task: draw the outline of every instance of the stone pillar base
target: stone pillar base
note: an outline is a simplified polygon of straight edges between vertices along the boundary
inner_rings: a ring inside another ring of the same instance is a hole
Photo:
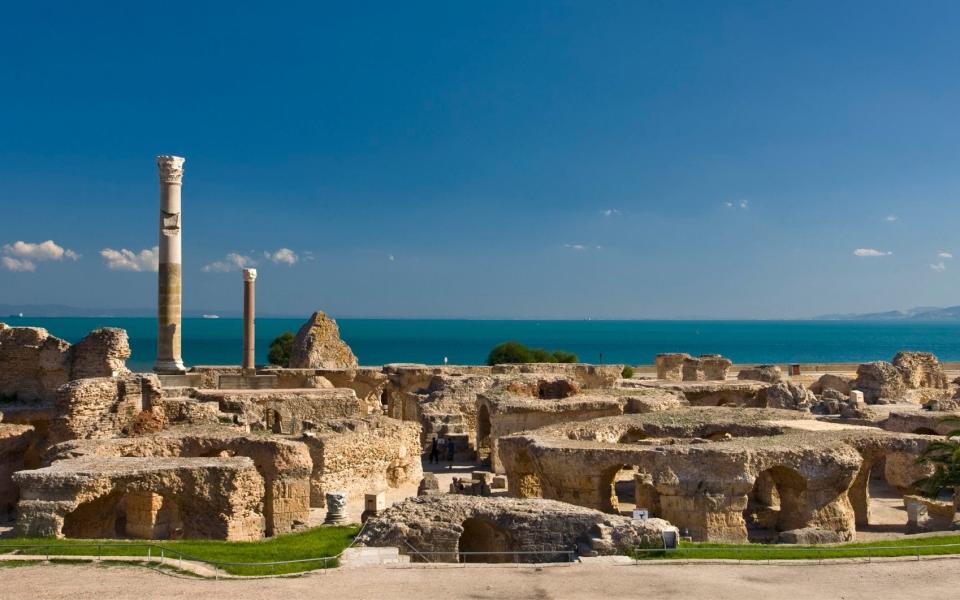
[[[172,375],[185,374],[187,370],[182,361],[170,360],[157,360],[153,368],[153,371],[158,374]]]

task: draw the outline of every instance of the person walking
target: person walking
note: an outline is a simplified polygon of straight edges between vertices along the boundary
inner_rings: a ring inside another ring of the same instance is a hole
[[[438,442],[436,436],[432,440],[430,453],[429,456],[428,464],[439,463],[439,457]]]

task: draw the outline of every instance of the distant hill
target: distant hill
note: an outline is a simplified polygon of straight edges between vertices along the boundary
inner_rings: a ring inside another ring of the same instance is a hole
[[[854,320],[897,321],[947,321],[960,320],[960,306],[953,306],[944,308],[936,307],[917,307],[909,309],[870,313],[831,314],[814,317],[815,320]]]

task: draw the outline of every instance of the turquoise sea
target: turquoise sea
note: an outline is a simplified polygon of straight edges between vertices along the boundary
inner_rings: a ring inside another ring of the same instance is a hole
[[[518,340],[529,345],[575,352],[583,362],[650,364],[657,352],[721,353],[738,363],[838,362],[889,359],[900,349],[933,351],[943,360],[960,360],[960,322],[796,321],[591,321],[339,319],[342,337],[348,342],[363,365],[379,365],[392,362],[442,363],[445,356],[451,364],[482,364],[492,346],[504,340]],[[135,370],[150,370],[155,356],[155,320],[151,318],[38,318],[0,318],[10,325],[43,326],[52,333],[74,343],[95,328],[105,326],[122,327],[129,332],[133,355],[128,365]],[[241,357],[242,320],[226,318],[215,319],[185,318],[183,325],[183,356],[187,364],[239,364]],[[269,342],[285,330],[296,332],[304,320],[262,318],[256,322],[258,361],[265,361]]]

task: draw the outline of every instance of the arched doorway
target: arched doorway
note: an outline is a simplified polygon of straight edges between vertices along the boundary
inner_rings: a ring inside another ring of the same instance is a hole
[[[461,562],[482,562],[489,563],[514,562],[514,556],[508,553],[513,550],[513,541],[509,532],[488,521],[475,518],[468,518],[462,524],[463,531],[458,542],[458,550]],[[471,553],[496,553],[494,554],[469,554]]]
[[[807,516],[804,512],[806,487],[806,480],[796,471],[788,467],[777,466],[760,472],[748,497],[747,507],[744,511],[743,516],[747,529],[748,539],[752,542],[775,542],[778,532],[801,528],[807,525]]]
[[[481,405],[478,410],[477,415],[477,452],[479,461],[485,461],[489,459],[492,450],[490,437],[492,428],[489,409],[486,405]]]

